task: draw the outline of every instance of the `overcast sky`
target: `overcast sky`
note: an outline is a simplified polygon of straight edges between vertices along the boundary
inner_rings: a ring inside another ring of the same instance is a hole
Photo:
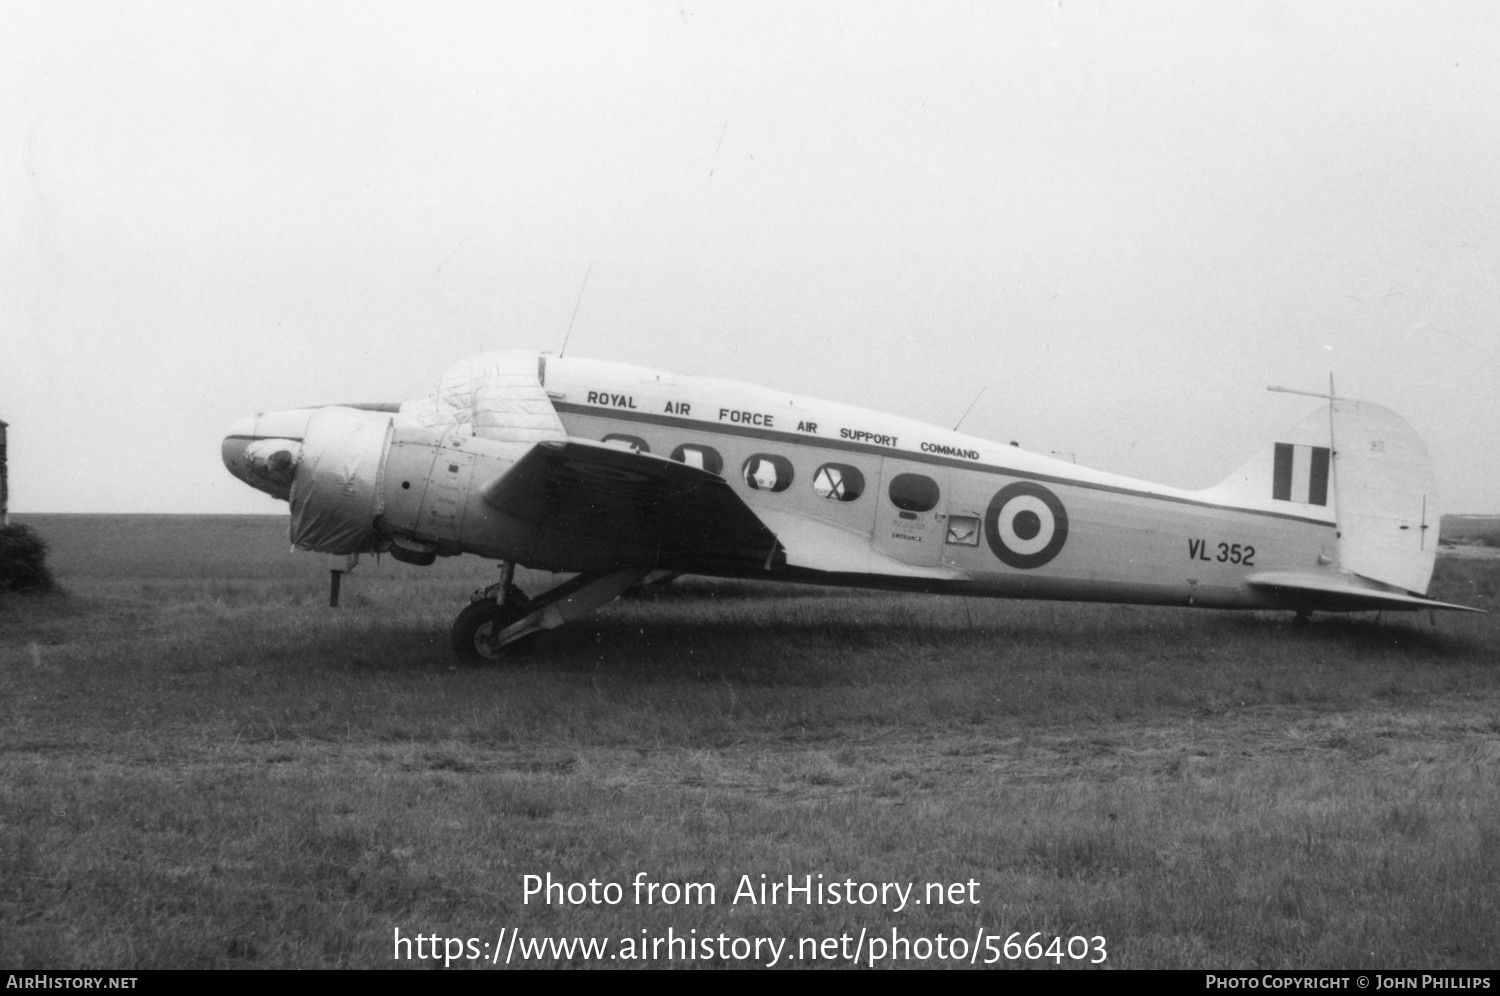
[[[578,302],[569,353],[753,382],[952,425],[984,387],[964,431],[1168,484],[1208,486],[1297,422],[1317,402],[1265,392],[1266,384],[1339,390],[1401,411],[1430,444],[1449,511],[1500,513],[1500,4],[1488,3],[760,3],[0,2],[0,418],[9,422],[12,512],[284,512],[222,469],[218,442],[232,421],[258,411],[324,402],[406,399],[428,392],[448,365],[482,350],[558,347]]]

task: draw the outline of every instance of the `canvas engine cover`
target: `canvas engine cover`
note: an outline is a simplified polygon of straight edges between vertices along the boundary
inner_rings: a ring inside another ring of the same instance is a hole
[[[390,414],[339,407],[319,408],[309,420],[301,456],[290,491],[291,521],[290,540],[299,549],[338,554],[372,552],[381,548],[383,542],[373,525],[379,513],[382,469],[391,425]]]

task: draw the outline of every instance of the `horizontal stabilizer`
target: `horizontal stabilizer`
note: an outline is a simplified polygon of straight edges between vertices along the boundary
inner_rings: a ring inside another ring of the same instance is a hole
[[[1250,575],[1246,580],[1251,586],[1286,602],[1288,607],[1326,611],[1361,611],[1372,610],[1413,611],[1425,609],[1438,609],[1481,613],[1485,610],[1435,600],[1404,592],[1365,587],[1345,578],[1288,571],[1283,572],[1263,572]]]

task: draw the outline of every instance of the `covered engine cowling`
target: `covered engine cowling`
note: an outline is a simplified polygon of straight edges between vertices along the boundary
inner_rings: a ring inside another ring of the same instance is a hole
[[[387,413],[339,407],[317,409],[309,418],[290,492],[291,521],[290,540],[299,549],[336,554],[366,553],[383,549],[386,544],[374,527],[381,510],[382,471],[393,418]]]

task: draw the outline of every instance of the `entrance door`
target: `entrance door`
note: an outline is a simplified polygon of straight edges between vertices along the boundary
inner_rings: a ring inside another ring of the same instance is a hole
[[[902,562],[916,566],[935,566],[940,563],[945,539],[947,473],[944,469],[899,459],[883,458],[873,545],[875,550]]]

